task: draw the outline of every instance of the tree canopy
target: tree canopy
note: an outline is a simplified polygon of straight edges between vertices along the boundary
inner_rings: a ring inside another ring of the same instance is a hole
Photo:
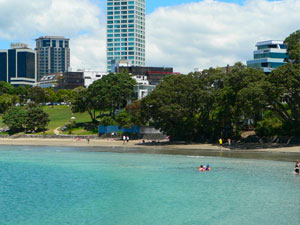
[[[129,74],[125,72],[120,73],[115,74],[111,73],[101,79],[96,81],[92,84],[86,89],[82,87],[75,89],[74,93],[74,97],[72,103],[72,108],[73,112],[83,112],[87,111],[90,115],[93,122],[97,122],[96,117],[99,115],[95,115],[98,111],[100,116],[101,115],[106,112],[109,112],[110,116],[114,117],[117,109],[121,109],[125,107],[128,103],[134,99],[134,85],[136,84],[135,80],[131,78]]]

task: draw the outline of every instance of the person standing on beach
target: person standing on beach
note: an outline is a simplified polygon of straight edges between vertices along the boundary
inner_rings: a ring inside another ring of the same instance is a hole
[[[124,134],[123,136],[123,144],[125,144],[126,140],[126,136]]]
[[[90,136],[88,136],[87,139],[88,145],[90,142]]]
[[[221,137],[219,140],[220,150],[222,150],[223,141]]]
[[[129,136],[127,136],[126,138],[127,144],[129,141]]]
[[[231,146],[231,140],[232,139],[228,138],[228,145]]]

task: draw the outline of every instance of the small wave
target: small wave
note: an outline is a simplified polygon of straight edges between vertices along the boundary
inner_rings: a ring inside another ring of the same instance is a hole
[[[207,156],[186,156],[189,158],[205,158]]]

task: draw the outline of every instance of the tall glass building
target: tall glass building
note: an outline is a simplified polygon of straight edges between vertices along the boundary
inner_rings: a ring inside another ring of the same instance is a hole
[[[70,56],[69,39],[63,37],[57,36],[44,36],[46,37],[41,37],[36,40],[37,61],[38,69],[38,76],[39,80],[45,75],[52,73],[66,72],[70,66]]]
[[[11,49],[5,50],[0,50],[0,81],[4,81],[16,86],[21,85],[31,85],[31,86],[35,85],[37,81],[37,76],[36,53],[33,49],[28,48],[26,44],[17,43],[15,44],[11,44]]]
[[[286,46],[284,45],[283,41],[277,41],[271,40],[269,41],[258,42],[256,45],[257,49],[254,53],[254,59],[252,60],[247,61],[247,66],[249,67],[256,68],[260,68],[267,74],[271,72],[274,69],[285,64],[285,59],[289,57],[286,50]]]
[[[131,65],[136,66],[145,66],[145,0],[107,0],[107,71],[110,72],[113,60],[127,60]]]

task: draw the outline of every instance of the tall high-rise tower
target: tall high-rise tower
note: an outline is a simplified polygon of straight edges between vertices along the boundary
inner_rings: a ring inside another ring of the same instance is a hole
[[[112,60],[125,60],[129,61],[131,65],[136,66],[145,66],[145,0],[107,0],[107,71],[110,72],[111,70]]]
[[[42,76],[52,73],[63,72],[67,71],[70,66],[70,56],[69,39],[63,37],[53,36],[47,36],[45,37],[41,37],[36,40],[37,62],[38,68],[38,79],[40,80]]]

